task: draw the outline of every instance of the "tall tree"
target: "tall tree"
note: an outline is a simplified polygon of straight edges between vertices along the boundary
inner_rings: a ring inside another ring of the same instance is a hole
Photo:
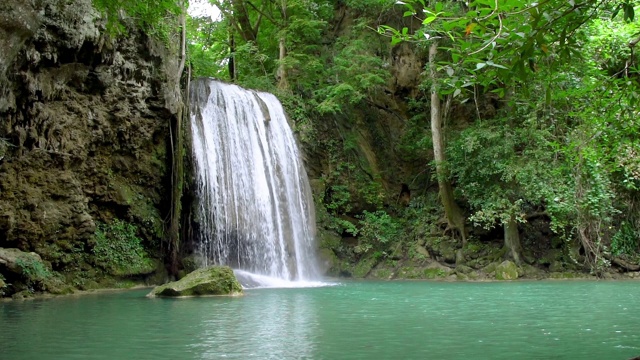
[[[436,170],[439,189],[440,199],[443,205],[449,227],[458,231],[462,237],[463,245],[466,245],[466,240],[465,219],[460,208],[455,201],[451,184],[449,181],[449,173],[446,166],[445,147],[442,133],[443,115],[438,84],[437,66],[438,42],[434,40],[429,47],[429,71],[431,84],[430,95],[431,102],[430,106],[431,110],[431,130]]]

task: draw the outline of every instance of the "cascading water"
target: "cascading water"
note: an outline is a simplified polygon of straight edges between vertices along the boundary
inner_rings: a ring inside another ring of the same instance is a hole
[[[191,90],[191,125],[197,177],[200,230],[199,252],[207,263],[229,265],[247,281],[243,285],[265,284],[264,278],[276,278],[276,285],[281,286],[283,281],[306,281],[317,279],[319,275],[314,248],[315,217],[310,188],[297,146],[280,102],[271,94],[245,90],[237,86],[226,84],[209,79],[200,79],[193,84]]]

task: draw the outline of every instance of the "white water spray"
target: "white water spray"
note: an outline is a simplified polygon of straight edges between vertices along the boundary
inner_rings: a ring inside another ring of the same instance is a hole
[[[195,81],[191,89],[191,125],[196,168],[200,234],[199,252],[208,264],[230,265],[240,275],[250,274],[253,279],[273,278],[275,282],[306,282],[319,278],[314,241],[315,233],[315,216],[309,183],[296,143],[280,102],[272,94],[249,91],[242,88],[208,79]]]

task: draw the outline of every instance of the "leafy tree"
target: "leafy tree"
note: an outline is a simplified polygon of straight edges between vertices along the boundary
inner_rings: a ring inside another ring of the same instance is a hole
[[[288,74],[304,64],[301,60],[312,59],[301,55],[310,50],[314,43],[319,43],[320,33],[330,9],[327,1],[288,0],[262,0],[256,1],[236,0],[230,1],[210,0],[222,13],[229,32],[227,38],[218,37],[217,42],[228,45],[229,53],[229,75],[232,80],[246,81],[257,75],[269,79],[276,78],[279,89],[288,90]]]
[[[230,54],[228,40],[229,30],[227,21],[213,21],[209,18],[197,18],[189,17],[187,24],[188,28],[188,44],[189,62],[192,69],[192,75],[194,78],[201,77],[213,77],[221,79],[230,79],[229,68]]]
[[[555,137],[549,128],[539,126],[528,106],[507,118],[474,124],[460,133],[448,148],[452,173],[457,183],[457,189],[462,197],[468,201],[472,211],[469,219],[479,225],[490,228],[498,224],[504,226],[504,240],[508,256],[517,263],[521,263],[521,252],[522,248],[518,231],[518,223],[525,222],[530,215],[538,213],[558,197],[557,192],[566,186],[560,170],[564,164],[556,158],[557,152],[552,142]],[[520,116],[524,121],[514,124]]]
[[[406,28],[398,30],[388,26],[379,27],[380,33],[392,35],[392,43],[411,41],[430,48],[428,85],[431,89],[432,133],[444,209],[453,204],[452,197],[442,195],[442,187],[446,188],[448,176],[444,169],[449,165],[460,195],[468,202],[472,210],[471,220],[491,227],[497,221],[504,225],[506,246],[512,259],[519,260],[518,222],[526,220],[526,214],[545,207],[556,232],[576,234],[585,249],[587,262],[594,268],[607,263],[611,231],[618,210],[614,203],[621,187],[614,182],[624,161],[613,162],[614,147],[621,146],[629,153],[634,154],[629,138],[621,131],[630,112],[626,109],[636,102],[635,82],[626,80],[636,72],[632,53],[637,42],[628,31],[603,31],[601,17],[622,12],[624,20],[633,20],[634,12],[631,3],[602,2],[546,1],[532,3],[516,0],[502,2],[479,0],[468,4],[415,1],[405,2],[405,16],[416,17],[424,26],[413,34]],[[453,157],[450,163],[437,151],[445,146],[439,140],[441,98],[452,99],[453,105],[471,98],[476,105],[478,121],[482,118],[478,103],[487,92],[498,94],[507,117],[501,122],[479,122],[463,132],[448,153]],[[607,22],[609,29],[620,29],[620,23]],[[554,170],[542,171],[544,164],[554,164]],[[520,106],[524,113],[515,108],[522,103],[532,103],[530,108]],[[448,57],[437,56],[439,50],[446,50]]]

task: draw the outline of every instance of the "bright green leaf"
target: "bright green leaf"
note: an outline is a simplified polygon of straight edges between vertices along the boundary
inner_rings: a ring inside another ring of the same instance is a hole
[[[435,19],[436,21],[436,16],[430,16],[424,19],[426,20],[423,20],[423,24],[425,25],[430,23],[434,21]]]

